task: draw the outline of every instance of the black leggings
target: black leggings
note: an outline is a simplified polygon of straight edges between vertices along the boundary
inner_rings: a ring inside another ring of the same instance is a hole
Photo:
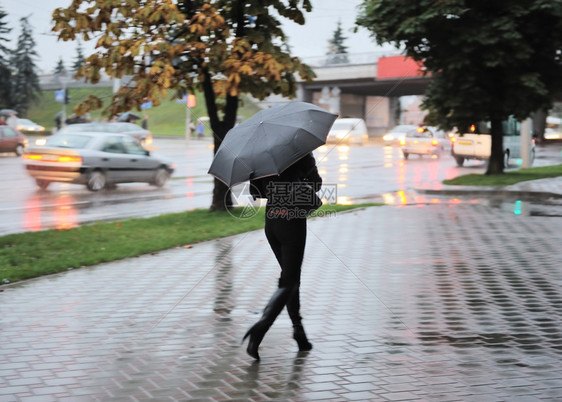
[[[272,249],[281,268],[281,275],[279,279],[279,288],[287,288],[292,289],[292,294],[287,303],[287,309],[293,325],[301,324],[300,307],[300,294],[299,289],[300,285],[301,269],[306,242],[307,227],[306,218],[298,218],[290,219],[266,217],[265,224],[265,231],[266,237]]]

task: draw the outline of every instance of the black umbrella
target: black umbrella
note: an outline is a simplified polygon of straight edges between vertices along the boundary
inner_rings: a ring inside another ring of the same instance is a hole
[[[133,120],[138,120],[142,117],[137,114],[130,112],[125,112],[127,113],[123,113],[117,120],[119,122],[129,122]]]
[[[216,153],[208,173],[213,175],[230,187],[247,180],[279,174],[301,158],[326,142],[327,135],[337,116],[313,104],[302,102],[291,102],[283,106],[260,111],[244,122],[236,126],[229,131]]]

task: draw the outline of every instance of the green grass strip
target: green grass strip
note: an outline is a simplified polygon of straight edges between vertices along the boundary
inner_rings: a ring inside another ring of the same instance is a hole
[[[201,209],[180,213],[166,214],[154,217],[129,219],[116,222],[102,222],[66,230],[51,230],[13,234],[0,237],[0,281],[5,284],[82,267],[144,254],[255,230],[264,227],[264,207],[255,216],[245,219],[237,219],[227,212],[209,212]],[[351,209],[382,204],[361,204],[359,205],[325,205],[318,211],[330,211],[339,212]]]
[[[535,180],[547,178],[552,178],[562,176],[562,164],[557,165],[529,168],[521,169],[514,171],[509,171],[499,175],[470,174],[456,177],[456,178],[449,180],[444,180],[443,183],[447,185],[485,186],[506,186],[518,183],[524,181]]]

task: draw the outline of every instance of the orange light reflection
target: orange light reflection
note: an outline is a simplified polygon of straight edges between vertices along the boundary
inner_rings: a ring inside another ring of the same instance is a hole
[[[54,209],[52,217],[53,223],[52,227],[59,230],[67,230],[78,226],[77,215],[76,208],[72,205],[74,198],[66,194],[61,194],[54,199],[54,205],[47,205],[41,196],[35,195],[28,199],[25,205],[25,212],[23,218],[23,226],[26,230],[33,231],[39,231],[47,228],[43,223],[43,218],[44,214],[42,209],[46,207]]]
[[[63,230],[70,229],[78,226],[76,215],[76,209],[72,206],[73,198],[67,195],[62,195],[55,200],[56,209],[54,213],[55,227],[56,229]]]
[[[344,205],[352,205],[353,203],[349,197],[345,196],[340,196],[342,197],[337,197],[337,204]]]

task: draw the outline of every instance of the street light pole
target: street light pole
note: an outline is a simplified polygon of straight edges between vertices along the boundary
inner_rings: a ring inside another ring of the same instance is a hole
[[[522,168],[526,168],[531,167],[531,133],[532,121],[529,117],[522,122],[521,127],[521,134],[520,138],[521,144]]]
[[[62,115],[61,126],[64,126],[66,121],[66,104],[67,84],[73,79],[65,72],[64,72],[59,75],[58,76],[58,80],[61,84],[64,96],[62,104],[62,111],[61,109]]]

